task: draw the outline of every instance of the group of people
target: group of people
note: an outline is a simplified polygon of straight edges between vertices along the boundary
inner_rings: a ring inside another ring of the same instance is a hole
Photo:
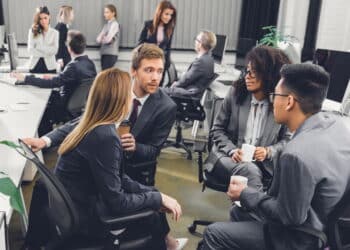
[[[213,146],[205,163],[206,171],[215,176],[228,186],[227,194],[232,201],[241,201],[241,207],[234,205],[231,210],[231,221],[215,223],[207,227],[199,249],[318,249],[318,239],[306,233],[303,228],[325,231],[327,217],[337,203],[350,188],[350,172],[346,159],[350,157],[350,118],[320,111],[326,95],[330,77],[321,67],[310,64],[293,64],[281,50],[265,46],[256,46],[246,56],[247,65],[245,74],[233,84],[215,118],[210,134]],[[170,63],[170,45],[176,22],[176,10],[169,1],[163,1],[158,5],[154,20],[146,22],[137,46],[132,53],[130,74],[113,67],[99,73],[93,83],[83,115],[47,134],[42,132],[39,138],[25,138],[25,142],[35,150],[56,146],[60,155],[54,172],[67,190],[79,211],[82,235],[99,235],[101,226],[89,218],[95,218],[93,206],[99,198],[115,214],[135,211],[146,208],[159,211],[146,226],[131,228],[125,232],[151,231],[153,238],[151,249],[182,249],[187,240],[172,238],[164,212],[172,213],[177,221],[182,213],[181,205],[173,198],[160,192],[144,180],[141,172],[130,168],[120,171],[121,166],[153,160],[157,158],[175,120],[176,106],[169,95],[181,95],[200,96],[205,90],[204,85],[214,76],[213,60],[209,53],[216,45],[215,33],[203,30],[195,38],[195,49],[198,55],[185,74],[169,88],[159,88],[164,72]],[[78,31],[69,31],[67,37],[67,48],[72,60],[58,76],[48,79],[37,79],[31,76],[15,75],[26,83],[36,85],[65,86],[76,80],[77,75],[90,78],[96,76],[96,70],[90,59],[83,55],[86,44],[84,36]],[[46,215],[42,208],[48,202],[45,188],[39,180],[34,188],[26,244],[29,249],[35,249],[46,244],[50,237],[50,221],[42,218]],[[108,21],[96,40],[105,45],[102,65],[108,67],[113,66],[117,59],[117,54],[109,54],[117,48],[119,25],[116,21],[116,9],[107,5],[103,14]],[[249,144],[255,146],[254,161],[243,161],[242,144]],[[115,130],[124,118],[131,121],[131,131],[119,136]],[[232,179],[232,174],[248,178],[248,184]],[[46,59],[38,59],[33,68],[47,66]]]

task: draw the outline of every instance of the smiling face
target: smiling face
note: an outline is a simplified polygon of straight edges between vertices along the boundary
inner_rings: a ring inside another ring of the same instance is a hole
[[[261,80],[259,78],[252,66],[250,62],[249,62],[246,70],[247,72],[245,76],[245,80],[246,86],[248,91],[252,93],[262,92],[263,90],[263,84]]]
[[[164,67],[164,61],[160,58],[155,58],[153,59],[142,59],[138,68],[139,69],[132,69],[131,72],[132,75],[135,80],[134,83],[134,92],[138,97],[142,97],[146,95],[155,93],[158,89],[161,80]]]
[[[161,15],[160,20],[163,24],[168,24],[171,20],[174,13],[175,12],[171,9],[168,8],[164,10]]]

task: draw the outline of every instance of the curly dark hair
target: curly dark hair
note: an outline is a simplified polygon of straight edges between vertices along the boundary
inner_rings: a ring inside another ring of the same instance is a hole
[[[246,63],[250,63],[252,68],[256,74],[256,77],[262,81],[263,91],[266,97],[268,96],[271,91],[272,93],[280,78],[280,71],[281,67],[285,64],[290,64],[291,62],[287,56],[282,50],[264,45],[259,46],[255,47],[249,51],[246,57]],[[242,74],[240,78],[234,83],[235,90],[234,94],[236,98],[236,104],[242,104],[248,95],[248,91],[246,87],[244,75]]]

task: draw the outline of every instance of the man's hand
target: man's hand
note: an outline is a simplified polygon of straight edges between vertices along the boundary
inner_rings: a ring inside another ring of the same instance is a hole
[[[24,143],[32,147],[30,148],[35,152],[36,152],[46,147],[47,146],[45,140],[44,140],[41,138],[26,138],[22,139]]]
[[[182,214],[182,212],[181,205],[173,198],[169,196],[162,193],[160,193],[162,198],[162,206],[161,211],[164,211],[168,213],[172,213],[172,218],[176,221],[178,221],[180,218]]]
[[[266,159],[267,155],[267,151],[265,147],[256,147],[256,149],[254,155],[254,159],[257,161],[264,161]]]
[[[241,149],[237,149],[239,150],[236,150],[232,156],[232,160],[237,163],[241,162],[243,157],[243,151]]]
[[[247,186],[247,184],[239,181],[233,180],[231,178],[231,181],[228,188],[227,194],[232,201],[238,201],[240,197],[241,193]]]
[[[134,136],[130,133],[128,133],[121,136],[121,142],[122,146],[125,151],[135,151],[136,149],[136,142]]]
[[[46,80],[51,80],[53,77],[53,75],[46,75],[48,74],[42,76],[42,78]]]
[[[15,72],[11,72],[10,75],[11,77],[15,78],[19,81],[22,81],[22,83],[25,79],[25,75],[21,73]]]

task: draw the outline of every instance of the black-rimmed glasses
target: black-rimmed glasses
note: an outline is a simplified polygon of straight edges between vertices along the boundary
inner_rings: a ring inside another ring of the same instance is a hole
[[[290,95],[288,94],[281,94],[273,92],[269,93],[269,99],[270,103],[274,103],[275,96],[289,97],[288,96]]]
[[[252,70],[246,69],[244,71],[244,76],[248,76],[247,75],[251,78],[256,78],[256,72]]]

